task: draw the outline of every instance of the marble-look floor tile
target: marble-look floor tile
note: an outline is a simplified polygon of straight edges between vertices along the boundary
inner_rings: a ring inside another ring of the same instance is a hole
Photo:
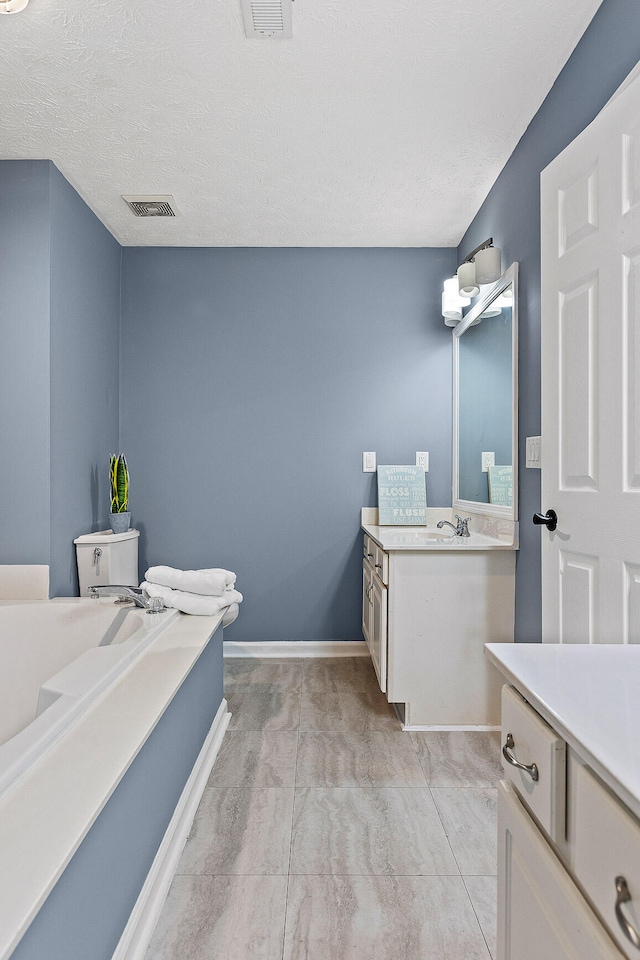
[[[456,875],[459,871],[428,789],[330,789],[296,789],[290,870],[291,874],[375,875]]]
[[[300,731],[341,731],[357,732],[378,729],[392,731],[399,731],[401,726],[394,710],[378,687],[371,686],[361,689],[354,689],[344,686],[335,691],[319,690],[303,692],[300,713]]]
[[[268,960],[282,960],[287,884],[287,877],[180,876],[175,877],[144,960]]]
[[[178,874],[280,875],[288,872],[292,822],[293,790],[273,788],[247,790],[240,788],[218,789],[206,787],[177,870]]]
[[[460,877],[351,877],[307,876],[290,878],[285,937],[284,960],[432,960],[490,960],[487,948],[462,881]]]
[[[497,874],[497,790],[490,788],[432,788],[432,793],[450,843],[462,875],[490,876]]]
[[[426,784],[424,773],[409,737],[401,732],[374,731],[355,733],[304,732],[300,734],[296,774],[296,787],[411,787],[424,788]]]
[[[419,757],[429,785],[433,787],[495,787],[502,776],[500,757],[500,732],[453,732],[429,731],[427,732],[411,732],[410,736]]]
[[[463,878],[466,887],[493,960],[497,958],[497,878],[493,876],[487,877],[477,876]]]
[[[297,659],[256,658],[234,657],[225,659],[224,666],[224,680],[226,689],[236,684],[272,684],[283,685],[292,690],[296,690],[300,688],[303,676],[303,662]]]
[[[295,786],[297,745],[298,736],[296,731],[274,731],[263,733],[256,731],[227,731],[208,781],[208,786],[221,788],[232,787],[242,787],[246,789],[272,787],[291,787]]]
[[[234,684],[227,692],[227,701],[232,714],[228,729],[249,731],[298,730],[300,715],[301,694],[299,690],[288,690],[285,685],[255,684]]]
[[[308,692],[336,691],[344,687],[348,687],[352,689],[365,689],[371,686],[377,687],[378,683],[371,659],[367,657],[326,658],[310,659],[304,662],[303,689]]]

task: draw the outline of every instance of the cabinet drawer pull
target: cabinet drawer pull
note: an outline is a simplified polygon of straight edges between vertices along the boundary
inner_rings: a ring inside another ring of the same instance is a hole
[[[518,761],[511,752],[515,745],[512,733],[508,733],[505,744],[502,749],[502,754],[509,764],[529,774],[534,782],[539,780],[538,768],[536,764],[526,765]]]
[[[382,569],[382,565],[383,564],[377,563],[374,565],[376,569]]]
[[[622,875],[615,878],[615,885],[617,894],[615,906],[615,911],[618,922],[625,936],[636,948],[640,950],[640,935],[625,917],[622,910],[622,904],[631,901],[631,896],[629,892],[626,880]]]
[[[372,553],[367,552],[366,556],[371,559],[372,558],[374,557],[374,554]]]

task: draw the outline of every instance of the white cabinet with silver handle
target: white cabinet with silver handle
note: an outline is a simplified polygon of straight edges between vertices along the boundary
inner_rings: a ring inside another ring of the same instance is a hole
[[[498,960],[640,960],[640,783],[637,758],[640,739],[634,718],[614,706],[632,701],[640,679],[640,650],[569,648],[527,645],[509,650],[489,644],[487,654],[508,681],[502,692],[502,754],[504,778],[499,787],[498,822]]]

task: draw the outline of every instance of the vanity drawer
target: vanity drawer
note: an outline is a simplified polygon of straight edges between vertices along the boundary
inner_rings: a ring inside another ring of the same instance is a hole
[[[531,811],[551,839],[557,842],[564,840],[565,832],[566,754],[566,744],[523,698],[511,686],[505,685],[502,689],[502,740],[503,750],[502,763],[506,780],[512,783],[522,800]],[[526,771],[516,766],[514,762],[533,768]]]
[[[374,567],[377,574],[385,585],[388,585],[389,577],[389,562],[388,554],[377,545],[374,544]]]
[[[627,957],[640,960],[640,948],[634,946],[624,934],[623,925],[627,922],[637,933],[640,944],[640,824],[585,766],[580,766],[576,773],[576,791],[574,840],[575,846],[575,875],[621,949]],[[623,877],[631,900],[620,904],[616,915],[617,888],[616,882],[619,877]]]
[[[374,562],[376,545],[372,539],[369,536],[365,534],[363,544],[363,557],[369,560],[373,564]]]
[[[388,585],[389,579],[389,558],[387,553],[372,540],[369,536],[365,534],[363,542],[363,557],[367,559],[372,565],[377,575],[385,585]]]

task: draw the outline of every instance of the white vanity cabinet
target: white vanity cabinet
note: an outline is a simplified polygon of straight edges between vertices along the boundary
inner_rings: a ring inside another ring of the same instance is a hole
[[[514,586],[514,550],[471,549],[468,545],[447,542],[439,549],[434,533],[426,547],[419,541],[427,536],[425,529],[407,528],[401,531],[373,526],[365,530],[363,541],[363,631],[381,688],[389,701],[400,705],[406,727],[469,727],[499,724],[500,675],[483,655],[485,641],[506,642],[513,640]]]
[[[363,596],[362,629],[382,691],[386,692],[387,672],[387,638],[388,592],[386,584],[388,580],[388,556],[365,534],[363,552]]]
[[[503,720],[502,733],[504,778],[498,792],[498,960],[640,960],[640,766],[634,720],[620,708],[640,681],[640,650],[631,651],[618,647],[599,653],[585,644],[571,650],[536,645],[537,649],[509,651],[490,645],[487,653],[509,681],[502,693]]]

